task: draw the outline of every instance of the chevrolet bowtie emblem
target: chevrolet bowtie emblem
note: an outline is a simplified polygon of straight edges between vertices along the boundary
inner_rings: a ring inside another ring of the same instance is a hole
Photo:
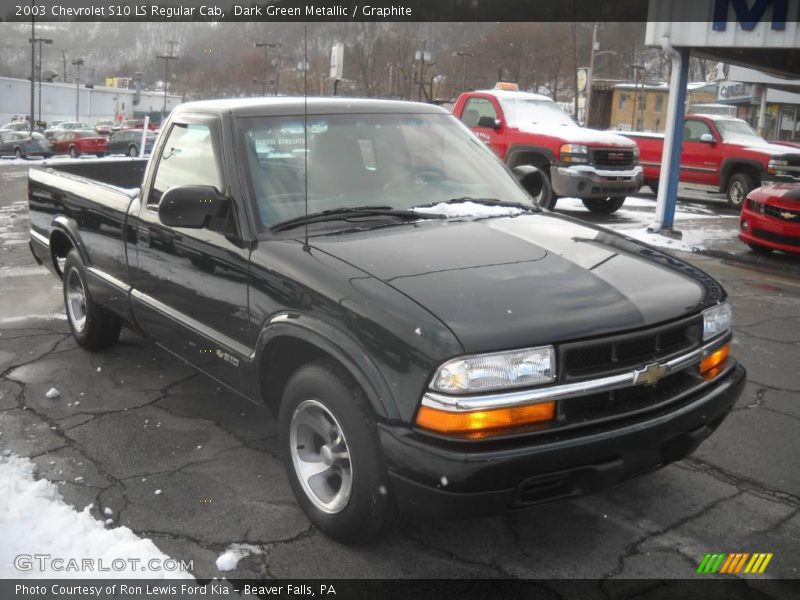
[[[634,385],[653,385],[667,374],[667,370],[666,366],[656,363],[648,365],[642,369],[638,369],[634,371]]]
[[[786,220],[792,220],[796,217],[795,213],[789,212],[781,212],[780,215]]]

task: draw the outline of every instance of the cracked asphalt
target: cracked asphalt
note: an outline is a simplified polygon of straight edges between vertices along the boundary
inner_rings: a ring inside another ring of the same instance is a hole
[[[331,541],[312,528],[296,505],[277,455],[276,426],[266,409],[246,402],[125,329],[119,345],[94,355],[75,346],[64,319],[59,280],[35,265],[27,246],[26,169],[0,165],[0,450],[31,458],[38,465],[38,475],[56,483],[65,500],[79,510],[94,502],[93,514],[103,521],[102,507],[113,509],[114,526],[125,525],[175,559],[193,560],[196,577],[222,576],[214,561],[232,543],[248,543],[260,548],[226,576],[272,578],[691,578],[706,552],[774,552],[774,557],[762,579],[797,578],[800,541],[800,280],[786,268],[786,256],[754,267],[699,254],[687,257],[723,281],[735,310],[735,356],[749,369],[746,391],[722,427],[688,459],[593,496],[485,519],[454,521],[406,519],[395,533],[367,546],[347,547]],[[764,590],[780,597],[781,581],[766,581]],[[61,396],[48,400],[46,393],[53,386]]]

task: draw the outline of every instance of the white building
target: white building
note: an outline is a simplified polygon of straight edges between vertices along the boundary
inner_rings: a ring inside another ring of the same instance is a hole
[[[130,119],[135,113],[160,113],[164,107],[164,92],[141,91],[140,102],[134,107],[133,102],[135,91],[130,89],[96,86],[92,89],[68,83],[41,83],[41,119],[39,115],[39,81],[35,84],[34,103],[36,118],[49,123],[54,120],[78,120],[91,123],[101,120],[112,120],[119,115]],[[30,114],[30,82],[25,79],[0,77],[0,125],[7,123],[15,116],[24,117]],[[167,113],[182,102],[181,96],[167,95]],[[76,116],[76,109],[80,114]]]

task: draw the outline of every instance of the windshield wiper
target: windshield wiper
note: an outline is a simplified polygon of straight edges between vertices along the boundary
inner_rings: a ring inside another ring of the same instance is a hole
[[[504,201],[496,198],[480,197],[463,196],[423,205],[419,205],[414,208],[432,207],[441,204],[446,204],[473,203],[490,206],[496,206],[512,208],[517,208],[521,210],[532,212],[540,212],[541,209],[534,205],[530,205],[519,202]]]
[[[395,209],[390,206],[360,206],[325,210],[320,212],[303,215],[287,220],[272,227],[271,231],[283,231],[301,225],[327,221],[344,220],[355,217],[382,216],[387,216],[410,220],[429,219],[445,219],[446,215],[430,213],[422,213],[411,210]]]

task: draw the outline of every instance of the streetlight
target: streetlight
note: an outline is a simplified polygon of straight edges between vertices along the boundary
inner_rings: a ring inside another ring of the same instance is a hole
[[[71,64],[77,67],[76,86],[76,121],[80,121],[80,115],[79,117],[80,107],[80,67],[85,64],[84,60],[80,58],[71,60]]]
[[[279,47],[281,43],[259,42],[254,42],[254,48],[263,48],[264,52],[264,56],[263,77],[261,82],[262,86],[262,96],[266,96],[267,77],[268,59],[268,50],[270,49]],[[258,79],[253,79],[254,83],[258,82]],[[276,90],[275,95],[277,95],[277,83],[276,86]]]
[[[168,79],[168,65],[170,60],[177,60],[178,56],[174,54],[175,46],[179,43],[176,41],[167,41],[169,48],[169,53],[165,55],[157,55],[156,58],[165,61],[164,93],[164,102],[162,114],[162,122],[167,115],[167,95],[168,89],[167,85]]]
[[[462,91],[466,91],[467,63],[467,59],[470,58],[470,59],[474,57],[474,54],[465,50],[456,51],[456,55],[463,58],[463,63],[462,86]]]
[[[39,45],[38,69],[39,75],[38,82],[39,80],[38,103],[38,121],[42,121],[42,111],[41,107],[42,91],[42,44],[52,44],[54,40],[45,38],[29,38],[29,43],[33,44],[38,43]],[[33,121],[33,114],[31,118]]]

